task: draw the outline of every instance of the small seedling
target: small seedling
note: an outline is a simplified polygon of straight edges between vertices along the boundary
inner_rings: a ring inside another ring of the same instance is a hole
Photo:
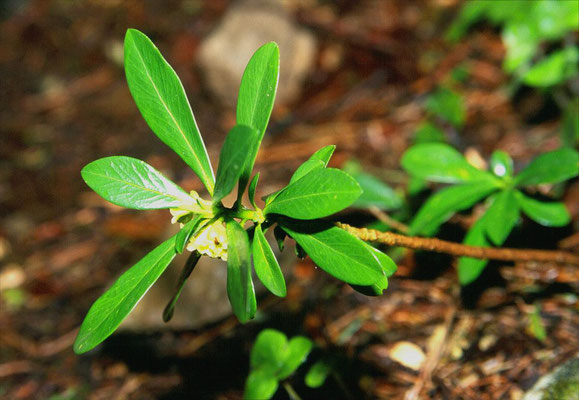
[[[252,349],[250,357],[250,372],[245,385],[244,399],[271,399],[278,389],[279,383],[284,381],[292,375],[306,359],[313,347],[312,340],[302,336],[296,336],[288,341],[286,335],[276,330],[266,329],[260,332]],[[286,382],[285,386],[291,397],[293,389]]]
[[[468,232],[463,243],[474,246],[502,245],[519,220],[521,211],[534,221],[544,226],[564,226],[570,222],[570,216],[562,202],[544,202],[533,198],[524,193],[522,189],[542,184],[554,184],[578,176],[578,152],[569,148],[564,148],[543,154],[535,159],[516,176],[513,172],[513,161],[507,153],[499,150],[493,153],[490,160],[490,171],[476,169],[456,150],[450,146],[442,143],[423,143],[411,147],[403,156],[401,163],[404,169],[414,177],[433,182],[452,184],[431,196],[420,209],[411,222],[409,234],[430,236],[436,233],[441,224],[448,220],[456,212],[465,210],[486,199],[486,210]],[[487,260],[461,257],[458,266],[458,274],[461,284],[465,285],[475,280],[487,264]]]
[[[361,194],[361,189],[355,180],[343,171],[326,166],[336,146],[323,147],[296,170],[287,186],[265,198],[265,208],[259,208],[255,200],[259,175],[250,176],[272,111],[279,75],[279,51],[276,43],[267,43],[257,50],[248,63],[240,85],[235,126],[228,133],[220,153],[218,168],[215,176],[203,141],[181,82],[174,71],[155,46],[143,33],[132,29],[127,32],[124,47],[124,65],[129,88],[138,108],[151,129],[160,139],[178,154],[200,179],[211,199],[204,199],[194,191],[188,193],[145,162],[130,157],[116,156],[96,160],[82,169],[82,177],[93,190],[112,203],[132,209],[169,209],[175,222],[181,225],[179,233],[162,243],[121,276],[91,307],[81,327],[74,346],[75,353],[88,352],[113,333],[177,255],[186,249],[192,252],[184,267],[176,292],[164,312],[163,319],[169,320],[184,284],[202,255],[227,260],[227,293],[234,313],[242,323],[254,318],[257,306],[252,277],[252,268],[267,289],[277,296],[286,296],[286,285],[278,262],[264,234],[272,227],[280,244],[286,235],[295,240],[300,250],[308,255],[323,270],[346,283],[380,293],[388,286],[388,278],[397,268],[389,257],[328,221],[321,220],[353,204]],[[237,185],[237,200],[232,207],[225,207],[221,201],[234,190]],[[251,209],[242,204],[242,198],[246,188]]]

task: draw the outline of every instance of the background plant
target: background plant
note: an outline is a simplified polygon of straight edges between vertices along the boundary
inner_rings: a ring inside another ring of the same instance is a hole
[[[419,210],[410,224],[409,234],[430,236],[435,234],[442,223],[446,221],[455,213],[472,207],[485,199],[485,210],[468,232],[464,240],[465,244],[476,246],[502,245],[519,220],[521,212],[540,224],[546,226],[563,226],[569,223],[570,216],[564,205],[559,202],[546,202],[535,199],[524,193],[524,189],[541,184],[554,184],[578,176],[578,154],[575,150],[564,148],[543,154],[535,159],[516,176],[513,170],[513,162],[507,153],[497,150],[491,156],[488,171],[479,170],[473,166],[457,151],[448,145],[441,143],[426,143],[413,146],[402,156],[401,165],[412,176],[432,182],[451,184],[430,197]],[[468,284],[477,278],[487,264],[486,260],[461,257],[458,266],[458,274],[461,284]]]
[[[240,86],[237,107],[237,125],[230,130],[221,149],[217,171],[214,175],[201,135],[179,78],[154,45],[144,34],[136,30],[129,30],[126,35],[124,49],[125,72],[131,93],[142,115],[155,134],[181,157],[200,179],[210,196],[210,200],[202,199],[197,192],[187,193],[145,162],[133,158],[120,156],[108,157],[92,162],[82,170],[83,178],[89,186],[108,201],[124,207],[138,209],[170,209],[174,222],[182,225],[179,233],[162,243],[126,272],[91,307],[80,329],[74,347],[77,353],[87,352],[111,335],[176,256],[187,248],[191,254],[183,269],[175,294],[164,311],[163,319],[169,320],[184,284],[202,255],[227,260],[227,293],[234,313],[241,322],[246,322],[255,316],[257,306],[252,277],[252,266],[266,288],[278,296],[286,296],[285,281],[272,249],[265,237],[265,232],[272,227],[280,244],[287,234],[327,273],[352,285],[381,293],[388,285],[388,278],[397,268],[389,257],[329,222],[320,220],[349,206],[361,195],[361,189],[354,179],[344,172],[327,166],[335,146],[322,148],[296,170],[286,187],[266,197],[263,210],[256,205],[255,196],[259,175],[251,177],[253,166],[271,114],[279,75],[279,51],[275,43],[269,43],[259,48],[248,63]],[[231,208],[224,206],[222,200],[234,190],[238,186],[237,199]],[[246,189],[252,209],[243,205],[242,196]],[[246,222],[253,223],[249,229],[244,228]]]
[[[466,2],[457,18],[447,33],[447,37],[452,41],[458,41],[474,23],[485,20],[501,28],[503,42],[506,48],[506,54],[503,66],[506,72],[513,74],[518,81],[530,86],[542,88],[551,88],[558,85],[569,85],[578,72],[579,48],[573,36],[579,27],[579,4],[574,1],[543,0],[539,1],[507,1],[482,0]],[[573,93],[577,93],[576,87]]]

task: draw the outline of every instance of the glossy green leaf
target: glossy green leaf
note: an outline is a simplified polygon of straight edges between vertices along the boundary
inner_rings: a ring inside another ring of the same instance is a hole
[[[131,93],[138,108],[149,126],[158,137],[178,154],[192,169],[198,176],[209,192],[213,194],[214,178],[208,155],[183,87],[176,73],[163,57],[155,45],[142,33],[133,29],[129,29],[126,34],[124,48],[124,60],[126,77]]]
[[[461,285],[466,285],[472,282],[478,278],[484,269],[488,262],[488,260],[472,258],[470,257],[460,257],[458,263],[458,277]],[[486,237],[485,231],[485,227],[487,223],[485,220],[485,216],[483,216],[474,224],[468,232],[463,243],[472,246],[488,247],[489,243]]]
[[[256,309],[256,298],[251,273],[251,259],[249,239],[247,233],[238,222],[231,220],[227,222],[228,257],[227,266],[227,289],[228,297],[234,313],[240,322],[244,323],[255,317]]]
[[[384,290],[388,289],[388,278],[396,272],[397,267],[390,257],[385,254],[367,243],[364,243],[368,249],[372,252],[377,259],[385,275],[385,279],[383,279],[371,285],[364,286],[360,285],[350,285],[353,289],[364,295],[369,296],[381,296]]]
[[[329,169],[316,169],[287,187],[268,205],[264,208],[264,214],[279,214],[298,219],[312,219],[321,218],[335,213],[351,205],[361,194],[361,190],[356,181],[344,172],[337,169],[327,168]]]
[[[192,219],[183,226],[176,236],[175,247],[177,253],[180,254],[183,252],[190,238],[196,234],[204,225],[202,216],[196,214]]]
[[[289,354],[288,342],[285,334],[273,329],[264,329],[258,336],[250,354],[250,367],[253,369],[263,369],[269,371],[274,377],[277,372],[284,364]]]
[[[276,258],[262,230],[261,225],[256,225],[254,233],[252,248],[254,267],[257,276],[267,289],[277,296],[284,297],[286,296],[286,286],[284,277]]]
[[[250,182],[248,190],[248,197],[250,202],[252,206],[256,209],[258,208],[256,203],[255,200],[255,195],[260,174],[261,173],[257,173]]]
[[[412,176],[436,182],[447,183],[459,183],[471,181],[491,180],[495,178],[485,171],[481,171],[469,164],[462,154],[447,144],[441,143],[425,143],[413,146],[404,153],[401,162],[402,167]]]
[[[324,163],[324,167],[327,167],[328,163],[336,148],[336,146],[334,145],[328,145],[316,151],[309,159],[310,160],[319,160],[323,162]]]
[[[410,235],[419,235],[431,236],[437,231],[438,227],[452,216],[455,212],[467,209],[475,204],[480,200],[498,189],[492,182],[482,181],[483,182],[472,183],[448,187],[441,190],[430,197],[417,213],[410,225]]]
[[[295,182],[314,170],[325,167],[324,161],[319,160],[308,160],[299,166],[294,173],[291,178],[289,184],[291,184]]]
[[[571,221],[571,216],[563,203],[559,202],[542,202],[526,196],[520,192],[517,192],[516,195],[523,212],[536,222],[542,225],[558,227],[568,225]]]
[[[507,72],[511,73],[527,63],[529,63],[539,48],[540,41],[535,28],[524,21],[509,22],[502,31],[502,39],[506,49],[505,60],[504,58],[503,67]]]
[[[515,177],[515,184],[519,186],[524,186],[541,184],[546,183],[557,183],[569,179],[578,175],[579,171],[579,157],[577,151],[569,148],[562,148],[557,150],[542,154],[533,160],[520,174]]]
[[[387,255],[381,251],[371,245],[367,243],[363,242],[365,245],[377,259],[386,277],[392,276],[397,270],[397,266],[393,260]],[[387,281],[386,285],[385,290],[387,287]]]
[[[425,104],[425,108],[430,112],[457,127],[461,127],[464,123],[466,116],[464,101],[461,95],[447,88],[440,88],[431,95],[430,95]]]
[[[251,127],[259,131],[258,138],[250,152],[249,161],[242,172],[239,191],[243,192],[248,181],[272,111],[278,84],[279,74],[279,49],[276,43],[270,42],[260,47],[252,56],[245,69],[239,89],[237,108],[237,123]]]
[[[94,348],[112,334],[164,271],[175,256],[175,236],[157,247],[122,275],[118,279],[93,305],[90,309],[82,324],[74,345],[74,353],[81,354]]]
[[[157,170],[143,161],[134,158],[122,156],[113,156],[99,159],[88,164],[81,171],[82,176],[86,183],[90,187],[102,197],[112,203],[124,207],[136,209],[158,209],[176,207],[184,203],[191,202],[191,197],[177,185],[165,177]]]
[[[255,370],[250,372],[245,384],[243,399],[248,400],[268,400],[275,394],[278,388],[278,379],[266,370]]]
[[[287,234],[299,244],[319,267],[331,275],[348,283],[362,285],[371,285],[378,282],[382,282],[386,277],[373,252],[366,247],[365,243],[341,229],[329,223],[321,221],[310,222],[285,220],[280,223]]]
[[[531,86],[544,88],[560,84],[567,80],[577,76],[578,73],[579,49],[575,47],[568,47],[549,54],[542,60],[534,65],[524,74],[523,79],[524,83]]]
[[[174,313],[174,309],[177,302],[180,296],[185,284],[198,262],[201,257],[200,253],[196,251],[193,251],[188,258],[182,270],[177,283],[174,295],[173,296],[165,308],[163,312],[163,322],[169,322],[172,318]]]
[[[490,168],[493,173],[498,177],[504,178],[505,177],[512,177],[513,173],[513,161],[511,157],[505,152],[501,150],[497,150],[492,153],[490,161]]]
[[[214,194],[213,195],[213,202],[218,203],[233,190],[251,157],[251,151],[258,139],[259,134],[257,130],[243,125],[237,125],[229,131],[221,150],[219,166],[218,167]]]
[[[344,170],[356,180],[362,189],[362,193],[354,203],[353,207],[366,208],[374,206],[384,210],[390,210],[399,208],[403,205],[403,200],[401,196],[385,183],[371,175],[362,172],[362,167],[357,163],[353,162],[349,162],[344,165]]]
[[[278,379],[282,380],[285,379],[295,372],[298,368],[306,359],[313,347],[313,342],[308,338],[301,336],[291,338],[288,344],[288,354],[283,365],[277,374]]]
[[[305,377],[305,383],[308,387],[313,388],[317,388],[323,385],[329,375],[332,371],[332,362],[327,358],[323,358],[318,361],[310,368]]]
[[[505,190],[494,195],[490,206],[486,212],[485,225],[486,233],[492,242],[497,246],[502,245],[518,221],[520,214],[519,204],[513,190]]]

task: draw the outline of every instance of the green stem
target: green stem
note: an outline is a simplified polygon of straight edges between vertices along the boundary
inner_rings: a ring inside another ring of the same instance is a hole
[[[291,400],[302,400],[301,398],[293,388],[288,382],[284,382],[283,385],[289,396]]]

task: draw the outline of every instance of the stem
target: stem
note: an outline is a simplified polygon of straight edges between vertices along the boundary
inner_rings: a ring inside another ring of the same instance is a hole
[[[579,256],[565,251],[557,251],[526,249],[500,248],[495,248],[472,246],[446,241],[434,238],[426,238],[400,235],[390,232],[384,232],[363,228],[358,228],[338,222],[336,225],[362,240],[367,241],[385,244],[389,246],[398,246],[413,249],[430,251],[449,254],[456,256],[464,256],[481,259],[490,259],[506,261],[523,261],[552,262],[575,265],[579,265]]]
[[[301,398],[293,388],[288,382],[284,382],[283,385],[289,396],[291,400],[302,400]]]

